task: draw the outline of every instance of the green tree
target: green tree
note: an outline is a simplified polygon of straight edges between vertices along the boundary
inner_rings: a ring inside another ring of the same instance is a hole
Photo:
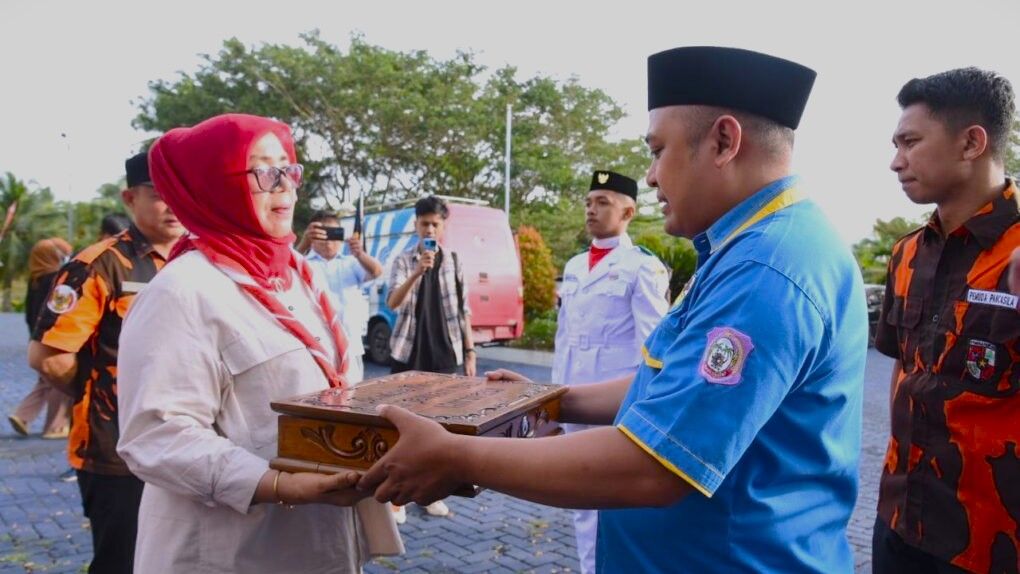
[[[922,224],[899,216],[888,221],[877,220],[873,227],[873,236],[860,241],[853,246],[853,252],[862,271],[865,283],[884,284],[886,279],[887,268],[894,244],[900,238],[918,228]]]
[[[586,195],[591,175],[595,169],[611,169],[625,173],[642,173],[648,163],[644,143],[639,137],[611,143],[608,138],[609,129],[625,116],[621,107],[602,91],[584,88],[575,77],[563,83],[541,76],[522,81],[517,79],[515,67],[506,67],[496,71],[486,87],[483,98],[490,109],[488,116],[500,119],[494,128],[488,131],[489,148],[496,154],[487,161],[486,180],[476,187],[481,196],[491,201],[503,197],[502,184],[503,157],[505,149],[505,104],[510,103],[514,110],[511,172],[512,206],[543,204],[556,205],[561,201],[581,203]]]
[[[697,254],[691,242],[684,238],[672,237],[663,231],[662,217],[638,216],[630,227],[632,236],[636,244],[646,248],[658,257],[670,272],[670,297],[671,301],[678,295],[686,283],[694,273],[697,261]]]
[[[588,238],[584,223],[585,219],[584,205],[580,202],[562,199],[555,204],[537,203],[511,211],[511,222],[514,229],[526,224],[537,230],[552,253],[552,263],[558,276],[570,258],[587,248]]]
[[[96,194],[91,200],[84,202],[77,202],[72,205],[74,221],[74,236],[70,240],[75,249],[79,250],[97,241],[102,218],[111,213],[125,213],[120,194],[126,184],[123,178],[119,181],[103,184],[96,190]],[[58,206],[66,211],[67,203],[58,202]]]
[[[32,189],[24,182],[20,180],[8,171],[0,181],[0,228],[7,213],[12,213],[13,217],[0,243],[0,310],[7,312],[13,311],[12,290],[14,280],[25,276],[27,269],[27,262],[30,249],[37,240],[47,237],[59,235],[62,214],[54,208],[52,194],[48,188]]]
[[[268,44],[249,48],[236,39],[227,40],[217,55],[206,55],[199,69],[170,81],[153,81],[133,125],[141,129],[161,132],[182,125],[191,125],[218,113],[241,112],[274,117],[291,125],[308,178],[306,197],[320,196],[334,204],[363,192],[372,204],[432,193],[480,198],[501,204],[503,197],[506,105],[513,107],[512,205],[557,204],[561,197],[578,198],[594,166],[627,169],[645,161],[640,139],[606,142],[610,128],[624,116],[622,108],[602,91],[584,87],[575,79],[561,82],[542,76],[521,80],[512,66],[489,72],[467,51],[446,60],[434,59],[426,51],[399,52],[372,45],[355,35],[345,51],[312,33],[302,35],[302,46]]]

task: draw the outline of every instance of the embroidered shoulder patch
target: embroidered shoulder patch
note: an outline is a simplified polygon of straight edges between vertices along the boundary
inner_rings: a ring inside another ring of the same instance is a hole
[[[716,327],[709,332],[707,345],[698,371],[709,383],[727,385],[735,385],[739,383],[747,358],[754,348],[752,341],[748,336],[734,329],[727,327]]]
[[[979,382],[986,382],[990,380],[994,374],[996,369],[996,346],[988,342],[976,339],[970,339],[968,350],[966,357],[966,366],[968,374]]]
[[[75,289],[65,284],[61,284],[54,287],[47,302],[47,308],[55,314],[63,314],[73,309],[78,301],[78,296]]]

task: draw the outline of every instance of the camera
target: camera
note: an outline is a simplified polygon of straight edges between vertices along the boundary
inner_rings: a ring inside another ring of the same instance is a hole
[[[322,228],[326,233],[326,239],[330,241],[341,241],[345,239],[345,229],[342,227],[327,227],[323,226]]]
[[[437,251],[437,240],[434,238],[424,238],[422,241],[423,249],[426,251]]]

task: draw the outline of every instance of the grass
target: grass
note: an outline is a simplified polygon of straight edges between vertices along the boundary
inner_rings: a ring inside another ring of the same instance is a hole
[[[24,552],[14,552],[6,555],[0,556],[0,563],[23,564],[29,560],[29,555]]]
[[[397,571],[399,570],[399,566],[394,562],[386,558],[376,558],[373,562],[390,570]]]
[[[3,309],[4,312],[23,312],[24,301],[27,287],[27,279],[23,277],[18,277],[13,280],[12,284],[11,293],[12,309]]]
[[[547,521],[538,519],[532,519],[528,521],[529,536],[533,539],[537,538],[548,528],[549,524]]]

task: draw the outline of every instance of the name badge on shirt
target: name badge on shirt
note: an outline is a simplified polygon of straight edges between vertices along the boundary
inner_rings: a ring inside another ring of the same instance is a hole
[[[995,291],[991,291],[971,289],[968,292],[967,299],[969,303],[988,305],[1012,309],[1016,309],[1020,298],[1014,295]]]
[[[121,284],[121,289],[123,293],[138,293],[148,284],[143,282],[127,281],[123,281]]]

